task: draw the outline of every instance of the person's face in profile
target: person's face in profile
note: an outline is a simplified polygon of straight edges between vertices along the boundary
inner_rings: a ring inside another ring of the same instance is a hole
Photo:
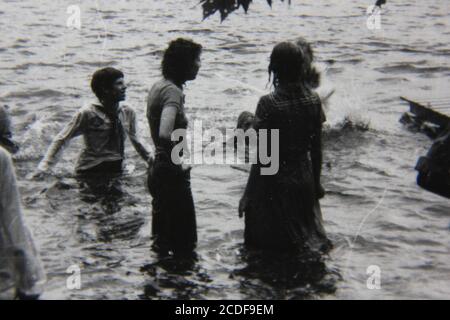
[[[126,98],[126,90],[127,88],[125,84],[124,78],[118,78],[113,84],[111,89],[106,93],[109,97],[108,98],[113,101],[116,102],[124,101]]]
[[[200,69],[201,65],[201,59],[199,55],[193,62],[191,66],[191,68],[189,72],[188,73],[187,80],[194,80],[196,77]]]

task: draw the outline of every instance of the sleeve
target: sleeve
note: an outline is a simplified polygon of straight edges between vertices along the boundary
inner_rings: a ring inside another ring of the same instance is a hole
[[[161,99],[162,109],[169,107],[174,107],[178,109],[179,111],[182,107],[183,103],[183,95],[180,89],[176,88],[172,86],[168,86],[168,87],[161,91]]]
[[[159,144],[162,148],[168,152],[173,148],[174,142],[170,138],[173,131],[175,127],[176,118],[178,113],[183,111],[183,95],[182,91],[174,86],[167,86],[161,93],[161,105],[162,103],[161,117],[159,127],[159,137],[160,139]]]
[[[131,108],[128,110],[129,114],[129,120],[130,122],[128,128],[128,135],[133,146],[139,155],[147,162],[148,162],[150,155],[148,151],[141,142],[138,136],[137,135],[137,128],[136,113]]]
[[[43,159],[40,163],[38,168],[42,171],[46,171],[50,166],[56,162],[56,158],[61,149],[66,145],[69,140],[73,138],[82,134],[85,129],[85,125],[83,120],[84,116],[82,111],[79,111],[71,120],[66,126],[55,138],[51,144],[45,155]]]

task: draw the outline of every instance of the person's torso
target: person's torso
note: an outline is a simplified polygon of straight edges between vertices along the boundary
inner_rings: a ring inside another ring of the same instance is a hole
[[[117,115],[117,120],[115,124],[101,109],[94,104],[91,104],[82,110],[83,116],[83,135],[85,146],[79,160],[79,169],[95,166],[101,162],[121,160],[124,154],[124,142],[126,135],[130,128],[131,124],[131,118],[132,110],[125,105],[119,107]]]
[[[266,97],[270,107],[270,115],[268,125],[270,129],[279,129],[279,150],[281,160],[285,159],[303,157],[311,150],[312,137],[317,129],[316,127],[320,122],[320,100],[317,95],[307,89],[299,90],[277,90]]]

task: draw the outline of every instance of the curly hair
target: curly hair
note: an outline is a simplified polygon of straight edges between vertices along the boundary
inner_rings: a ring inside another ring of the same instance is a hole
[[[104,94],[106,90],[112,88],[112,86],[116,80],[124,77],[124,75],[121,71],[111,67],[106,67],[95,71],[92,77],[91,84],[91,88],[95,95],[100,99],[104,98]]]
[[[189,39],[179,38],[170,42],[168,48],[165,50],[162,62],[162,73],[164,78],[173,80],[177,82],[184,82],[193,62],[200,56],[202,50],[202,46]]]

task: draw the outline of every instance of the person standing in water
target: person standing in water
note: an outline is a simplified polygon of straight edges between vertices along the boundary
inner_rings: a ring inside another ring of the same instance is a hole
[[[67,143],[72,138],[83,135],[85,146],[80,155],[76,169],[77,175],[90,177],[117,174],[122,174],[124,158],[124,143],[127,134],[139,155],[148,163],[151,159],[150,154],[138,139],[136,129],[136,115],[133,109],[126,105],[121,105],[120,102],[125,100],[126,88],[123,73],[116,69],[108,67],[96,71],[92,76],[91,88],[98,100],[88,104],[79,110],[61,132],[56,136],[38,167],[38,173],[47,172],[55,162],[57,154]]]
[[[323,252],[329,250],[331,243],[328,239],[322,224],[322,217],[319,200],[324,194],[320,183],[322,160],[322,150],[321,139],[322,129],[321,104],[320,97],[305,84],[305,59],[298,46],[289,42],[283,42],[275,46],[270,57],[269,76],[273,76],[274,92],[260,98],[257,107],[253,126],[255,130],[266,129],[279,129],[279,171],[273,175],[261,175],[262,164],[253,164],[244,194],[239,204],[239,217],[245,216],[245,244],[251,248],[279,251],[304,251]]]
[[[7,299],[36,299],[42,294],[46,278],[39,255],[37,251],[31,234],[26,225],[23,217],[20,196],[13,164],[10,156],[7,151],[3,148],[3,139],[0,143],[0,300]],[[9,132],[9,121],[8,128],[5,128],[4,118],[0,123],[0,132]]]
[[[153,246],[154,250],[164,255],[171,251],[175,254],[181,254],[192,253],[196,246],[197,238],[195,209],[190,184],[190,167],[180,164],[172,158],[172,150],[178,142],[172,140],[172,134],[174,130],[187,128],[188,120],[185,113],[183,87],[186,82],[195,79],[200,67],[200,58],[202,46],[190,40],[180,38],[171,42],[165,51],[162,63],[162,72],[163,78],[153,85],[148,95],[147,102],[147,116],[153,141],[156,147],[154,164],[149,168],[148,185],[149,191],[152,197],[152,233],[154,241]],[[185,135],[180,139],[186,139]]]

